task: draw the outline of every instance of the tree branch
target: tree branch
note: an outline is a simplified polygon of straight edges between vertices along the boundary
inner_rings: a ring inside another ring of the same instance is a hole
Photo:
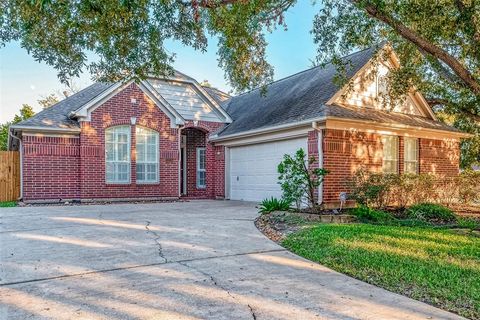
[[[401,36],[429,54],[442,61],[451,68],[454,73],[467,85],[474,94],[480,95],[480,84],[474,76],[454,57],[441,48],[435,45],[412,30],[407,27],[399,21],[384,12],[380,11],[375,5],[367,1],[359,0],[349,0],[354,4],[362,8],[372,17],[387,24],[392,28]]]
[[[475,0],[472,0],[470,6],[466,7],[462,0],[454,0],[455,4],[459,12],[460,12],[461,18],[464,18],[469,21],[473,29],[473,31],[471,35],[473,39],[474,42],[479,43],[480,43],[480,28],[479,24],[480,22],[476,19],[474,10],[475,6]]]

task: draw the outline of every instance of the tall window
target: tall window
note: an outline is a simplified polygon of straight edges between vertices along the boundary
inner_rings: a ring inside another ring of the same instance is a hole
[[[138,126],[136,128],[136,179],[137,183],[155,183],[159,181],[159,135],[156,131]]]
[[[205,148],[197,148],[197,188],[205,188],[206,186],[206,153]]]
[[[108,128],[105,132],[106,172],[106,183],[130,183],[130,126],[116,126]]]
[[[398,173],[398,137],[394,136],[382,136],[383,150],[383,173]]]
[[[404,172],[407,173],[416,174],[418,171],[418,140],[417,138],[405,137],[404,140]]]

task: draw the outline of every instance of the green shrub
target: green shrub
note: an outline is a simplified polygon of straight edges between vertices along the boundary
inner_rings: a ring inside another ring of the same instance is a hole
[[[416,219],[422,221],[433,223],[439,223],[443,224],[455,222],[456,217],[452,210],[441,205],[430,203],[422,203],[411,206],[407,211],[408,218]]]
[[[461,218],[457,219],[457,225],[458,227],[467,229],[474,230],[480,229],[480,220],[478,220],[471,218]]]
[[[391,203],[391,197],[392,193],[390,191],[392,187],[398,184],[398,175],[392,174],[387,174],[371,172],[361,169],[356,171],[353,177],[346,182],[350,190],[350,198],[354,200],[358,203],[365,206],[379,208],[384,208]]]
[[[263,214],[269,213],[275,211],[286,211],[290,209],[290,202],[284,199],[280,199],[280,200],[273,197],[269,198],[271,199],[264,199],[260,204],[259,208],[259,212]]]
[[[357,217],[360,221],[366,222],[383,223],[390,222],[394,220],[394,218],[390,213],[383,211],[373,209],[363,205],[361,205],[358,207],[353,209],[351,213]]]
[[[324,169],[314,166],[316,159],[313,157],[307,158],[307,155],[303,149],[298,149],[293,157],[288,154],[284,154],[283,161],[278,165],[277,170],[279,174],[278,181],[282,189],[282,198],[287,200],[290,203],[294,203],[298,211],[304,203],[313,209],[316,205],[316,189],[319,187],[328,171]]]

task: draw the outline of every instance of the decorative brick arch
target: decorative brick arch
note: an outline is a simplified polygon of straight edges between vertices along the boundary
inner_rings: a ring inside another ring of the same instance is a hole
[[[186,162],[189,167],[187,181],[187,196],[193,198],[224,198],[224,146],[215,146],[209,140],[209,135],[215,132],[225,125],[220,123],[200,121],[196,122],[192,121],[187,121],[182,129],[183,133],[187,134],[187,159],[190,163]],[[196,164],[196,156],[195,149],[198,147],[205,147],[206,151],[206,169],[207,173],[206,180],[206,189],[201,189],[196,188],[196,171],[193,169]],[[190,133],[190,142],[188,137],[188,133]],[[189,146],[189,142],[193,143]]]

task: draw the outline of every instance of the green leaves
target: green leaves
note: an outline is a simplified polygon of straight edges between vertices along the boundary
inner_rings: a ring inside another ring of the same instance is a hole
[[[307,160],[305,152],[303,149],[298,149],[293,157],[285,153],[283,161],[278,166],[277,170],[279,174],[279,183],[281,186],[283,192],[282,197],[290,203],[295,203],[298,211],[304,202],[311,208],[316,207],[316,202],[315,191],[323,181],[324,177],[328,172],[324,169],[319,168],[315,165],[316,159],[312,157]]]
[[[0,124],[0,150],[4,151],[8,149],[8,131],[10,126],[17,123],[27,119],[31,117],[35,114],[32,107],[27,104],[23,104],[21,109],[20,110],[20,114],[16,114],[14,117],[13,121]]]
[[[386,104],[403,99],[412,85],[422,92],[432,104],[437,113],[447,114],[455,119],[452,124],[465,131],[475,134],[476,138],[464,141],[462,145],[462,167],[467,167],[474,163],[480,163],[480,140],[479,136],[480,118],[480,95],[478,91],[480,84],[480,24],[478,20],[480,13],[480,3],[476,1],[429,1],[353,0],[322,0],[323,7],[315,17],[313,30],[314,40],[318,47],[318,63],[324,63],[332,60],[337,65],[339,82],[345,83],[348,79],[342,77],[345,67],[337,58],[359,48],[364,48],[377,45],[382,41],[388,41],[393,47],[400,60],[402,69],[394,70],[388,78],[389,99],[385,100]]]
[[[207,47],[207,33],[219,38],[219,64],[225,71],[227,79],[234,88],[240,91],[264,85],[272,80],[273,69],[266,59],[264,30],[274,28],[276,24],[281,24],[283,13],[295,0],[214,1],[150,0],[131,1],[103,0],[71,1],[37,0],[32,1],[6,0],[0,4],[0,45],[12,41],[18,41],[36,60],[44,62],[56,68],[60,81],[67,83],[86,69],[90,72],[95,80],[116,81],[125,78],[143,79],[148,75],[163,76],[173,74],[172,66],[175,55],[166,48],[165,41],[174,40],[203,52]]]

